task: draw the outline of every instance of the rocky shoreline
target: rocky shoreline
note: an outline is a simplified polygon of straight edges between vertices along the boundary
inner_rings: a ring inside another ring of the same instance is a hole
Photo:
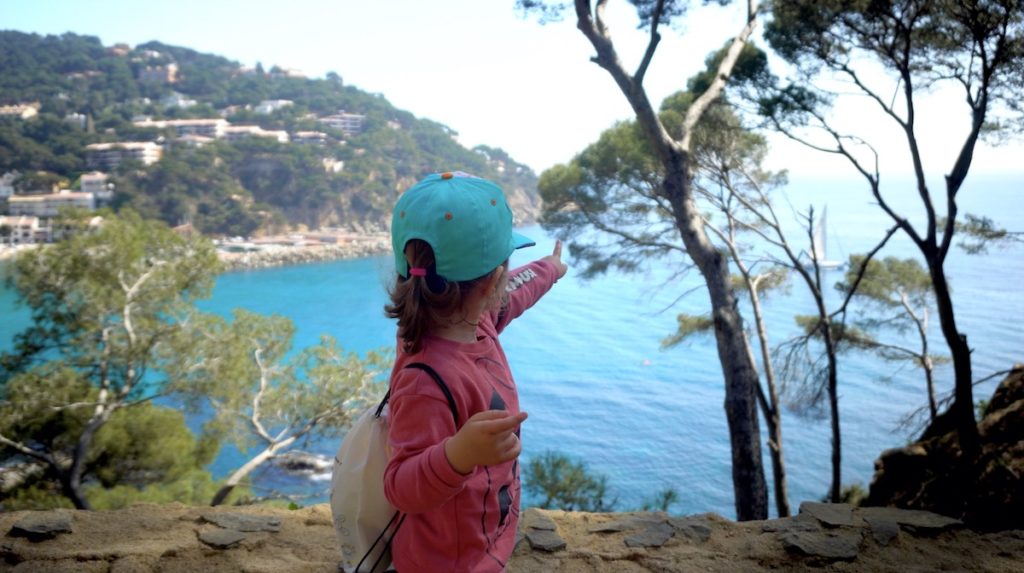
[[[277,244],[264,244],[255,249],[235,251],[223,246],[218,247],[217,254],[226,271],[258,269],[299,264],[314,263],[382,255],[391,251],[390,237],[383,234],[361,236],[357,239],[334,243],[318,243],[297,245]],[[0,247],[0,262],[11,261],[20,253],[26,250],[35,248],[39,245],[26,245],[18,247]]]
[[[977,532],[959,521],[929,512],[804,502],[797,517],[736,523],[717,515],[671,516],[661,513],[585,513],[526,509],[520,522],[519,541],[506,570],[513,573],[658,572],[853,571],[900,571],[904,573],[946,570],[1001,573],[1019,572],[1024,561],[1024,531]],[[329,507],[325,504],[294,510],[258,506],[209,508],[188,506],[143,504],[116,511],[61,511],[0,513],[0,572],[147,572],[337,572],[339,559]]]
[[[391,246],[388,238],[366,238],[368,239],[342,244],[324,244],[297,246],[286,246],[276,245],[249,252],[230,252],[218,248],[218,256],[223,264],[225,271],[232,271],[267,268],[280,266],[323,262],[380,255],[391,251]]]

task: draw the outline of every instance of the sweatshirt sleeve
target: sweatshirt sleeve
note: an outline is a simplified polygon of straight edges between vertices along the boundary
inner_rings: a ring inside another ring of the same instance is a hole
[[[444,445],[456,432],[455,422],[447,401],[435,383],[425,373],[416,371],[401,375],[411,377],[409,391],[400,392],[389,402],[389,444],[391,452],[384,476],[385,496],[396,509],[408,513],[419,513],[439,507],[460,491],[469,477],[459,473],[452,467],[445,454]],[[393,381],[393,388],[400,386]]]
[[[521,315],[547,293],[558,279],[558,272],[553,263],[543,260],[538,260],[511,271],[506,289],[508,296],[508,304],[499,311],[492,311],[492,319],[499,334],[510,322]]]

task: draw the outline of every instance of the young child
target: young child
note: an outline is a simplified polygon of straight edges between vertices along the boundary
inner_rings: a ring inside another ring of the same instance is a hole
[[[495,183],[461,173],[441,173],[426,177],[403,194],[393,210],[392,239],[397,277],[385,313],[398,321],[398,351],[390,380],[389,441],[391,456],[384,477],[385,496],[406,518],[392,543],[393,565],[401,573],[503,572],[514,548],[519,511],[520,483],[517,458],[521,450],[519,426],[528,416],[520,411],[516,386],[497,335],[534,303],[566,272],[558,242],[552,254],[510,273],[507,267],[512,251],[535,243],[512,230],[512,214],[501,189]],[[460,427],[456,427],[448,402],[438,384],[425,371],[405,366],[414,363],[428,364],[440,375],[455,399]]]

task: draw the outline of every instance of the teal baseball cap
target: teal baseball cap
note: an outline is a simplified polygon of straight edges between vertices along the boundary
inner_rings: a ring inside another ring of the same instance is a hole
[[[405,278],[409,275],[408,263],[404,254],[405,247],[410,240],[417,239],[425,241],[434,251],[437,274],[449,281],[465,281],[478,278],[490,272],[507,260],[514,250],[535,245],[534,241],[514,231],[512,225],[513,216],[501,188],[493,182],[461,172],[443,172],[429,175],[404,192],[396,203],[392,214],[391,235],[396,271]]]

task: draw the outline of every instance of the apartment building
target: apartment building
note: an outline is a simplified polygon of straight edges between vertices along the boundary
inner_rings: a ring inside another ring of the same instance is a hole
[[[273,138],[282,143],[286,143],[290,140],[287,131],[273,130],[263,130],[261,127],[253,125],[241,125],[239,126],[228,126],[224,128],[221,137],[227,141],[235,141],[250,137],[264,137]]]
[[[22,119],[29,119],[37,115],[40,104],[37,102],[26,104],[0,105],[0,117],[16,117]]]
[[[0,234],[0,245],[13,246],[45,242],[48,234],[46,230],[40,226],[40,218],[33,216],[0,216],[0,227],[5,231]]]
[[[219,138],[223,136],[225,130],[230,124],[227,120],[220,118],[202,119],[154,120],[148,119],[133,121],[135,127],[162,129],[173,128],[177,136],[195,135],[212,138]]]
[[[158,161],[162,156],[163,148],[154,142],[117,142],[115,143],[99,143],[86,145],[86,160],[89,167],[94,169],[113,170],[124,160],[137,160],[146,165],[150,165]]]
[[[299,131],[292,134],[291,139],[294,143],[303,144],[311,144],[322,145],[327,143],[329,138],[327,134],[319,131]]]
[[[349,113],[342,110],[336,114],[320,118],[319,122],[332,128],[337,129],[350,136],[358,135],[362,130],[366,115]]]
[[[146,83],[173,83],[177,81],[178,67],[176,63],[168,63],[170,64],[159,66],[147,66],[139,71],[139,81]]]
[[[110,181],[108,175],[101,172],[96,171],[83,174],[80,179],[80,190],[84,193],[91,193],[95,199],[97,203],[104,202],[108,202],[112,199],[114,187]]]
[[[62,208],[76,208],[90,210],[95,210],[95,196],[91,193],[63,190],[57,193],[37,195],[16,195],[8,198],[8,211],[11,216],[23,216],[45,218],[51,218],[57,216]]]

